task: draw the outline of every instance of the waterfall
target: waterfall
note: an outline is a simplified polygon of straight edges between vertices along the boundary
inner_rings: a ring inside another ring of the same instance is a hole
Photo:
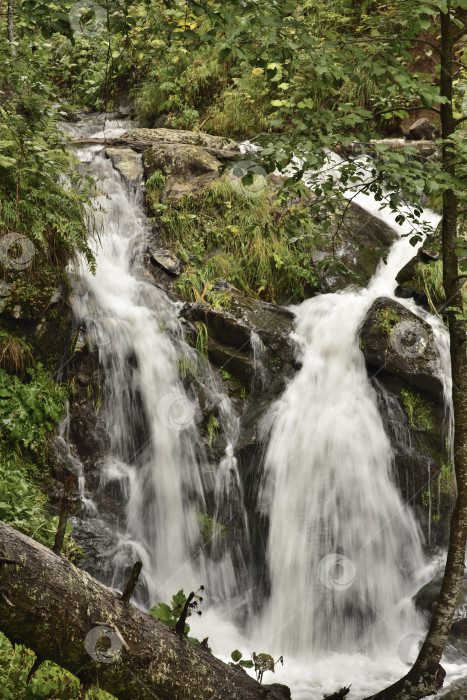
[[[209,638],[215,653],[227,658],[234,649],[285,654],[287,675],[275,679],[294,685],[293,700],[317,699],[348,682],[365,695],[400,676],[405,668],[397,658],[397,642],[405,635],[425,630],[413,609],[411,598],[426,571],[417,526],[409,508],[402,501],[392,479],[393,456],[357,339],[358,327],[377,296],[393,296],[396,274],[415,252],[405,237],[394,244],[386,264],[381,263],[368,288],[317,296],[294,308],[296,323],[294,337],[302,367],[264,421],[269,426],[262,505],[270,520],[268,551],[271,595],[259,617],[252,614],[248,591],[252,584],[249,552],[251,537],[235,450],[240,431],[240,416],[209,367],[201,366],[195,350],[186,343],[177,305],[145,274],[140,261],[148,224],[138,191],[129,189],[99,146],[77,150],[78,157],[96,179],[97,274],[92,276],[83,261],[73,273],[74,293],[73,306],[76,322],[84,325],[104,375],[101,415],[109,436],[100,476],[101,489],[110,486],[119,494],[118,543],[109,560],[96,573],[107,584],[120,589],[134,561],[142,559],[144,589],[137,600],[144,608],[169,599],[180,588],[191,590],[203,582],[213,605],[192,623],[192,635]],[[225,449],[217,465],[207,454],[197,426],[202,418],[195,394],[180,377],[179,367],[197,366],[197,381],[211,396]],[[75,135],[117,135],[128,125],[89,118],[68,129]],[[448,344],[442,324],[425,314],[436,333],[446,397],[450,397]],[[252,333],[254,372],[252,394],[265,383],[262,340]],[[370,197],[359,195],[354,201],[401,232],[401,227]],[[211,543],[203,543],[199,516],[209,510],[214,513]],[[220,546],[224,525],[234,521],[236,538],[228,550]],[[247,637],[233,623],[239,609],[251,617]],[[80,478],[83,468],[67,454],[65,425],[59,445]],[[422,316],[410,301],[400,301]],[[438,217],[425,213],[435,227]]]
[[[232,605],[239,596],[238,606],[245,608],[242,585],[251,586],[248,562],[249,534],[242,484],[235,454],[240,428],[239,412],[208,365],[186,341],[183,326],[178,317],[180,309],[152,279],[141,263],[149,224],[143,210],[141,192],[127,185],[99,145],[76,150],[79,160],[96,181],[95,212],[89,222],[96,250],[97,273],[93,276],[82,259],[70,272],[74,288],[73,309],[76,324],[85,327],[90,346],[96,351],[103,376],[103,397],[100,412],[108,437],[101,466],[99,492],[113,492],[120,507],[116,544],[106,559],[97,563],[97,575],[108,585],[120,590],[135,560],[142,560],[142,588],[135,598],[145,608],[169,600],[178,589],[191,590],[204,583],[215,603]],[[225,453],[216,465],[208,457],[197,426],[203,417],[193,387],[185,388],[186,367],[193,369],[195,383],[216,411],[216,424],[225,444]],[[98,137],[123,133],[129,123],[104,120],[101,115],[91,115],[77,124],[64,126],[71,135]],[[223,541],[226,525],[239,531],[227,548]],[[214,504],[214,519],[206,518],[207,498]],[[66,433],[59,436],[61,450],[66,451]],[[206,539],[206,527],[212,522],[212,531]],[[84,495],[84,479],[79,482]]]
[[[392,478],[393,452],[378,412],[376,394],[369,381],[363,356],[358,344],[358,329],[373,301],[380,296],[394,297],[395,275],[414,254],[414,249],[405,237],[393,245],[386,264],[382,261],[368,288],[358,291],[352,288],[339,293],[315,296],[295,308],[296,320],[295,338],[302,367],[278,403],[265,459],[266,480],[273,484],[274,494],[270,510],[270,528],[268,550],[272,592],[262,622],[262,636],[281,652],[314,658],[317,653],[332,650],[347,651],[370,650],[376,646],[396,645],[403,635],[423,628],[410,603],[424,565],[418,528],[409,507],[403,503]],[[392,216],[380,211],[376,202],[366,195],[358,195],[355,201],[372,214],[386,221],[400,233],[404,232]],[[435,228],[439,217],[426,211],[424,215]]]
[[[77,321],[84,323],[105,372],[103,409],[110,439],[101,482],[115,484],[124,493],[125,511],[119,534],[119,546],[113,562],[108,562],[112,585],[121,586],[127,569],[138,559],[143,560],[143,574],[149,599],[166,600],[183,585],[192,587],[197,579],[191,555],[199,543],[199,529],[195,506],[202,510],[204,501],[195,425],[196,405],[185,392],[177,373],[177,353],[167,331],[180,338],[182,333],[174,306],[163,292],[138,273],[132,261],[146,224],[137,192],[129,193],[120,176],[101,153],[88,149],[81,159],[92,159],[92,173],[99,178],[95,204],[101,208],[96,221],[100,237],[97,253],[97,273],[93,276],[82,263],[78,272],[80,284],[74,296],[73,309]]]

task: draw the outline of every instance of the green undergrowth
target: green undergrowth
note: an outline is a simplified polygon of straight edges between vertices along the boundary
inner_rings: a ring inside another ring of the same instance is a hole
[[[286,296],[301,299],[318,289],[319,283],[311,256],[315,230],[298,206],[289,210],[276,206],[269,196],[245,197],[235,189],[223,179],[214,183],[196,195],[185,195],[179,202],[166,207],[160,219],[164,226],[166,243],[173,245],[176,253],[186,265],[176,284],[177,290],[184,299],[211,302],[211,294],[214,303],[221,306],[229,303],[226,294],[212,291],[212,283],[220,277],[250,295],[274,302],[277,297]]]
[[[51,375],[45,371],[41,363],[33,367],[24,367],[20,363],[33,360],[25,342],[14,354],[18,369],[22,370],[22,378],[0,367],[0,519],[10,525],[47,546],[53,545],[59,519],[50,515],[46,507],[47,499],[38,486],[50,477],[48,437],[54,432],[56,424],[63,415],[67,393],[65,388],[55,383]],[[68,525],[64,548],[73,557],[80,553],[70,536],[72,526]],[[6,348],[19,341],[8,339],[4,331],[0,336],[0,347]],[[9,365],[13,362],[0,354],[0,361]]]
[[[30,347],[25,340],[0,330],[0,520],[48,547],[53,547],[59,516],[52,516],[47,509],[48,499],[39,486],[53,481],[49,471],[50,459],[48,441],[64,411],[67,394],[65,387],[58,385],[40,363],[35,363]],[[13,645],[0,632],[0,693],[2,700],[61,698],[61,700],[82,698],[79,681],[71,674],[49,662],[43,664],[28,684],[27,677],[35,658],[32,651],[23,646]],[[62,551],[72,561],[81,556],[82,552],[76,545],[71,536],[72,527],[68,522]],[[85,697],[89,700],[112,700],[110,696],[91,689]]]
[[[91,688],[83,696],[80,682],[74,675],[49,661],[44,661],[28,684],[27,679],[28,674],[36,658],[34,652],[22,645],[11,644],[5,635],[0,632],[0,690],[2,700],[50,700],[54,699],[67,700],[111,700],[115,697],[97,688]]]

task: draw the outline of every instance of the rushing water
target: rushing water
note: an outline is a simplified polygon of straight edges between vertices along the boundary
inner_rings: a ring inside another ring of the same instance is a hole
[[[296,340],[303,366],[280,400],[265,459],[266,473],[275,485],[270,514],[269,556],[271,580],[271,594],[263,624],[265,636],[284,652],[314,657],[317,652],[329,649],[351,651],[395,644],[406,634],[420,628],[410,598],[417,590],[419,572],[423,569],[423,557],[416,524],[409,508],[404,505],[392,478],[392,450],[378,411],[375,392],[369,383],[363,355],[358,344],[358,328],[372,302],[380,296],[392,296],[396,285],[394,277],[415,252],[407,239],[401,238],[392,248],[386,264],[382,262],[367,289],[320,295],[296,307]],[[363,195],[358,202],[370,210],[372,202]],[[434,226],[440,217],[429,214]]]
[[[232,610],[249,599],[244,595],[251,583],[248,565],[249,534],[242,483],[235,454],[240,428],[239,416],[208,369],[199,368],[202,381],[215,400],[226,449],[219,465],[210,465],[197,429],[199,417],[195,398],[180,380],[179,363],[199,363],[195,351],[187,345],[174,302],[143,273],[141,244],[148,230],[138,191],[129,190],[99,146],[78,150],[78,156],[98,180],[96,202],[102,208],[95,221],[99,233],[96,276],[91,275],[83,263],[75,273],[74,311],[77,322],[84,324],[105,374],[102,414],[107,427],[108,437],[100,486],[113,485],[125,506],[118,524],[118,547],[99,575],[109,584],[120,588],[134,560],[142,559],[145,590],[139,601],[146,606],[169,599],[178,588],[190,589],[203,581],[218,600],[193,626],[194,634],[209,636],[215,652],[227,657],[235,647],[246,653],[265,651],[286,656],[286,668],[274,679],[291,684],[295,700],[314,698],[351,682],[356,698],[377,690],[404,673],[405,666],[397,655],[398,644],[409,634],[422,634],[425,626],[415,613],[410,598],[427,578],[418,529],[409,508],[403,504],[391,477],[393,457],[357,340],[358,328],[372,302],[379,296],[393,296],[396,274],[415,252],[405,237],[394,244],[386,264],[381,264],[368,288],[318,296],[294,308],[296,319],[295,338],[302,367],[273,410],[264,467],[270,524],[268,551],[271,585],[270,602],[243,634],[234,626]],[[239,518],[244,537],[231,552],[216,551],[216,532],[211,559],[203,552],[198,514],[206,511],[206,492],[213,494],[216,520]],[[124,123],[103,124],[89,119],[73,128],[74,135],[120,135]],[[449,397],[448,347],[443,326],[430,316],[440,351],[440,370]],[[402,232],[391,216],[380,211],[373,199],[360,194],[356,202]],[[252,337],[257,385],[264,383],[261,341]],[[82,478],[82,466],[75,461],[72,468]],[[65,426],[60,445],[66,454]],[[411,302],[403,302],[425,317]],[[434,226],[438,217],[429,215]]]

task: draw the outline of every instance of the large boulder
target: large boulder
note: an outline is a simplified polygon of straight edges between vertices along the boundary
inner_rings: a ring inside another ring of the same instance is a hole
[[[215,364],[225,366],[228,360],[229,370],[248,386],[252,378],[253,367],[261,364],[263,371],[270,375],[268,381],[263,381],[263,390],[271,386],[272,377],[279,378],[282,389],[296,367],[294,344],[290,337],[293,327],[294,314],[287,309],[249,297],[225,281],[218,279],[214,286],[214,290],[223,292],[229,300],[224,308],[216,308],[203,303],[186,303],[181,312],[182,317],[192,322],[200,321],[206,324],[208,332],[208,353]],[[251,358],[247,363],[246,357]]]
[[[404,135],[410,140],[426,140],[435,139],[439,132],[439,128],[427,119],[424,117],[417,120],[411,125],[407,129],[403,130]]]
[[[360,345],[369,368],[373,371],[384,371],[402,379],[408,386],[415,387],[427,392],[439,400],[443,397],[443,385],[440,372],[440,360],[433,333],[429,324],[397,302],[389,298],[381,297],[373,303],[364,320],[360,330]]]
[[[351,284],[361,287],[365,286],[373,275],[381,259],[385,260],[393,243],[397,239],[397,235],[392,228],[379,219],[373,216],[356,204],[351,202],[346,207],[342,217],[336,216],[337,222],[324,233],[322,239],[313,256],[314,263],[318,263],[323,291],[333,292],[343,289]]]
[[[166,181],[160,196],[161,200],[167,199],[176,200],[188,193],[195,193],[207,186],[210,182],[218,177],[218,169],[222,164],[205,149],[200,146],[194,145],[171,143],[160,143],[146,150],[143,157],[146,174],[148,178],[158,170],[165,176]]]

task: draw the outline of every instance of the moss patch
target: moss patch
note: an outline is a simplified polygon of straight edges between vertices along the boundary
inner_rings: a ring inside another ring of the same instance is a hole
[[[430,402],[424,398],[417,392],[411,391],[407,389],[403,389],[400,393],[404,404],[404,408],[410,422],[411,427],[417,430],[432,431],[436,429],[436,422]]]

